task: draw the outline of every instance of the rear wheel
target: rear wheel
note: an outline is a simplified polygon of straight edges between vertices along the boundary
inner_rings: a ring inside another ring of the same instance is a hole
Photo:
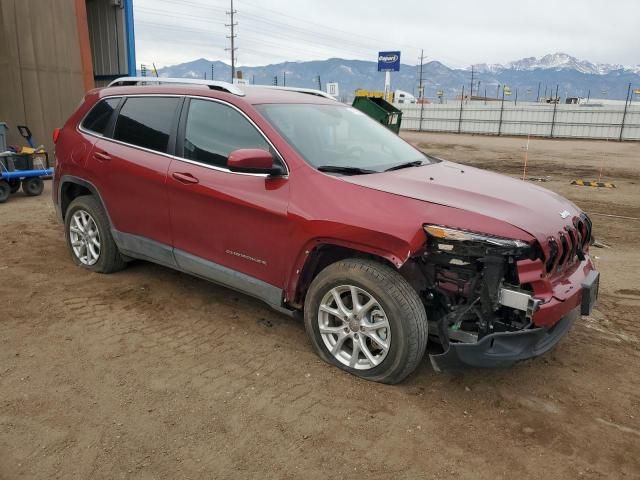
[[[332,264],[325,269],[313,280],[305,300],[305,327],[312,344],[319,356],[329,363],[360,377],[374,381],[393,384],[401,381],[414,371],[423,358],[427,340],[427,320],[425,310],[416,292],[398,272],[386,265],[371,260],[349,259]]]
[[[43,191],[44,187],[44,183],[42,179],[38,177],[31,177],[33,178],[28,178],[22,181],[22,188],[24,193],[28,196],[36,196],[40,195]]]
[[[65,214],[65,235],[72,258],[77,265],[99,273],[110,273],[120,270],[126,265],[116,245],[111,234],[109,221],[101,205],[93,196],[80,196],[71,202]]]
[[[0,180],[0,203],[2,203],[6,202],[9,197],[11,190],[11,188],[8,182],[4,180]]]

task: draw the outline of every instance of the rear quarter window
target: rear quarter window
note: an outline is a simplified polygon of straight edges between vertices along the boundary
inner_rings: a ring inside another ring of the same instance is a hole
[[[84,119],[81,125],[83,129],[102,135],[103,135],[107,127],[115,109],[120,101],[120,98],[113,97],[99,101],[90,111]]]
[[[114,139],[127,143],[163,153],[167,153],[168,144],[176,116],[177,109],[181,99],[177,97],[131,97],[126,100],[119,113],[114,132]]]

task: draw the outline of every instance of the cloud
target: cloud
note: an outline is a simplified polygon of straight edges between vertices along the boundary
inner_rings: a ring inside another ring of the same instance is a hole
[[[362,3],[331,0],[312,2],[289,0],[234,0],[237,17],[237,57],[240,64],[257,65],[287,61],[322,59],[333,57],[375,60],[378,50],[400,49],[404,63],[415,63],[422,47],[429,58],[457,67],[478,63],[498,63],[560,51],[595,62],[635,65],[640,63],[637,51],[637,20],[640,16],[640,3],[636,0],[612,0],[606,4],[593,0],[573,0],[505,1],[499,0],[444,2],[417,0],[397,0],[391,5],[375,0],[363,8]],[[228,18],[229,2],[221,0],[135,0],[137,58],[139,62],[169,65],[201,57],[228,62]]]

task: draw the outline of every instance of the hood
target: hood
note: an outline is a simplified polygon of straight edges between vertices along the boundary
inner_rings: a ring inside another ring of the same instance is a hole
[[[342,177],[343,180],[369,188],[422,201],[438,204],[479,214],[506,222],[530,234],[544,244],[549,236],[554,236],[566,226],[572,224],[573,218],[582,212],[572,202],[546,189],[530,183],[503,175],[447,161],[442,161],[437,163],[394,171],[375,174]],[[446,225],[455,228],[465,228],[465,225]]]

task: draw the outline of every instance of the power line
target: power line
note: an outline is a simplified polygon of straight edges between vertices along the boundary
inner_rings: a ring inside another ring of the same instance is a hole
[[[243,26],[245,21],[255,24],[255,33],[259,35],[266,35],[282,37],[288,40],[293,39],[299,43],[301,38],[310,42],[304,47],[316,47],[325,50],[328,45],[341,53],[348,51],[361,57],[369,57],[378,50],[380,39],[363,35],[317,23],[250,2],[240,0],[241,5],[246,6],[243,10]],[[204,11],[220,11],[225,9],[209,4],[205,5],[191,1],[183,0],[157,0],[175,5],[180,4],[194,7]],[[163,12],[173,17],[190,18],[196,21],[210,22],[201,15],[182,15],[171,12]],[[295,26],[289,21],[266,17],[265,12],[282,18],[296,20]],[[408,44],[395,42],[398,46],[419,51],[419,48]],[[459,60],[448,57],[440,56],[444,59],[459,64],[464,63]],[[273,27],[273,29],[265,28],[265,24]],[[257,13],[247,12],[247,8]],[[316,28],[310,28],[304,25],[309,25]],[[277,48],[283,48],[280,44]],[[337,32],[332,34],[327,32]],[[265,52],[271,54],[274,52]]]
[[[350,42],[345,39],[328,36],[327,34],[293,27],[287,24],[256,16],[249,13],[243,13],[243,31],[254,33],[256,36],[273,39],[281,39],[287,41],[287,46],[283,47],[282,43],[270,43],[280,50],[284,49],[301,53],[308,53],[310,49],[317,50],[319,54],[326,53],[327,47],[331,47],[343,53],[350,53],[360,57],[368,57],[378,47],[359,43]],[[147,15],[156,15],[162,18],[183,19],[188,20],[192,23],[199,23],[206,24],[207,28],[195,28],[191,25],[185,26],[175,24],[165,27],[173,29],[179,28],[185,31],[207,34],[211,32],[222,33],[218,30],[212,30],[208,27],[211,21],[202,15],[198,16],[181,13],[176,13],[165,10],[153,9],[138,8]],[[302,48],[290,48],[291,43],[300,44],[301,40],[307,44]],[[146,24],[152,23],[144,20],[138,20],[137,23]],[[165,24],[154,23],[155,26],[162,26]],[[269,43],[268,41],[260,40],[261,43]]]

